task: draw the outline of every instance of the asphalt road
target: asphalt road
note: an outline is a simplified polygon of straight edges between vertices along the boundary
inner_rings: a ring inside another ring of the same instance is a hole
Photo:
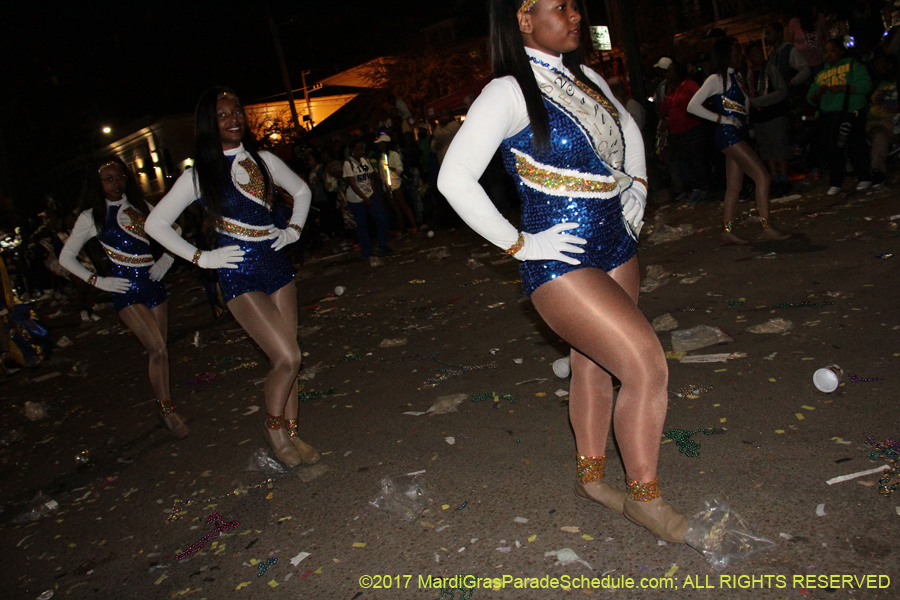
[[[671,354],[667,429],[716,429],[712,435],[693,434],[700,455],[689,458],[669,439],[662,440],[660,471],[664,496],[684,513],[697,513],[710,498],[726,505],[772,543],[770,549],[716,571],[691,547],[659,544],[650,534],[620,516],[572,495],[575,447],[567,417],[567,380],[555,378],[550,365],[569,351],[522,296],[515,264],[466,229],[397,240],[397,252],[377,268],[350,255],[316,259],[302,267],[298,281],[303,369],[319,366],[314,378],[302,381],[301,436],[324,453],[320,464],[273,477],[246,469],[255,450],[262,447],[264,358],[229,316],[213,321],[194,272],[186,266],[168,276],[171,378],[175,403],[192,430],[185,440],[172,440],[156,416],[142,349],[108,308],[99,323],[83,328],[72,305],[39,304],[35,310],[45,317],[62,307],[64,315],[48,321],[55,337],[73,340],[40,369],[23,371],[0,382],[0,438],[16,430],[22,439],[0,449],[0,540],[5,564],[0,579],[0,599],[97,598],[266,598],[366,599],[451,597],[435,578],[472,575],[454,598],[552,598],[561,597],[811,599],[900,599],[897,541],[900,528],[900,495],[880,496],[877,473],[829,486],[826,480],[887,464],[869,459],[866,438],[900,437],[900,321],[898,311],[899,196],[888,189],[836,197],[804,187],[803,198],[773,205],[776,225],[795,234],[790,241],[725,247],[718,239],[719,205],[652,210],[639,253],[642,269],[655,264],[670,274],[661,287],[642,295],[640,306],[650,320],[668,313],[683,330],[703,325],[721,329],[735,341],[690,351],[688,355],[728,353],[727,362],[683,363]],[[428,499],[424,514],[409,523],[371,506],[382,478],[418,471]],[[834,362],[844,368],[843,385],[830,395],[813,388],[812,372]],[[14,523],[40,490],[58,506],[33,522]],[[456,413],[421,416],[439,397],[466,394]],[[651,243],[663,226],[691,225],[695,233],[667,243]],[[620,485],[623,470],[611,442],[606,480]],[[23,414],[25,401],[46,403],[48,417],[32,423]],[[206,518],[214,511],[232,525],[216,540]],[[751,333],[775,318],[791,322],[779,333]],[[567,548],[584,561],[562,565],[553,552]],[[174,557],[207,536],[207,545],[181,562]],[[759,224],[742,222],[735,233],[757,237]],[[516,589],[524,577],[531,584],[570,588]],[[672,351],[672,334],[659,332],[664,348]],[[499,395],[476,403],[471,396],[490,392]],[[677,396],[692,385],[699,394]]]

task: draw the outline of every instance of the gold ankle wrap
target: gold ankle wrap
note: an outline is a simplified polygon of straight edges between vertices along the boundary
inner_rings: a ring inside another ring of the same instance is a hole
[[[769,229],[771,226],[768,218],[760,218],[761,225],[763,230]]]
[[[605,468],[605,455],[599,457],[579,455],[577,459],[577,474],[579,481],[583,484],[601,480],[603,476]]]
[[[725,221],[723,224],[724,231],[730,233],[732,232],[733,222],[734,221]]]
[[[265,423],[267,428],[272,429],[286,429],[286,423],[283,415],[275,416],[267,413],[267,417]]]
[[[172,402],[171,397],[166,398],[159,401],[160,406],[161,410],[160,411],[162,415],[168,415],[174,411],[174,406]]]
[[[657,478],[650,482],[642,483],[636,480],[626,480],[626,494],[629,499],[633,501],[644,502],[648,502],[661,497],[661,490]]]
[[[286,427],[291,438],[298,438],[298,419],[285,419]]]

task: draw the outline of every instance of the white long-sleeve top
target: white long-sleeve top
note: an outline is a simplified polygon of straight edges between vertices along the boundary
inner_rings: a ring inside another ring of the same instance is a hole
[[[723,77],[719,74],[714,74],[709,77],[695,94],[687,106],[687,111],[692,114],[704,119],[715,122],[719,119],[720,115],[704,107],[703,104],[708,98],[718,94],[722,94],[726,91],[731,88],[731,77],[728,77],[723,86]],[[745,103],[748,115],[749,113],[749,99],[747,94],[745,94]],[[734,69],[728,68],[728,75],[734,74]]]
[[[505,250],[517,241],[518,231],[496,208],[478,181],[496,151],[504,140],[517,134],[530,124],[524,97],[518,84],[511,75],[490,81],[472,105],[460,130],[456,135],[442,163],[438,179],[438,188],[459,215],[473,230],[492,243]],[[642,136],[640,130],[626,109],[615,98],[605,80],[591,69],[583,66],[584,74],[594,82],[615,106],[620,116],[626,150],[623,169],[629,175],[646,180],[646,166]],[[526,47],[526,52],[571,77],[571,73],[562,65],[562,56],[554,56]],[[646,197],[647,189],[635,180],[631,190]]]
[[[77,277],[85,281],[95,274],[78,261],[78,255],[85,244],[99,233],[94,221],[92,210],[88,209],[82,212],[77,219],[72,231],[65,243],[59,257],[59,262],[64,268]],[[107,211],[110,206],[121,205],[128,205],[127,198],[123,196],[122,200],[114,202],[106,201]],[[177,227],[172,231],[180,238],[181,229]],[[128,218],[124,211],[120,210],[120,218]]]
[[[195,180],[194,171],[190,170],[181,175],[168,194],[164,196],[148,218],[145,225],[145,231],[173,253],[188,261],[192,260],[197,248],[173,232],[171,225],[189,205],[200,198],[199,183]],[[273,184],[278,186],[293,198],[294,202],[290,223],[302,227],[305,223],[311,203],[312,193],[308,185],[287,166],[281,159],[266,151],[262,151],[258,154],[265,164],[272,179]],[[235,156],[233,167],[242,159],[240,155],[246,154],[242,145],[235,149],[224,151],[225,156]]]

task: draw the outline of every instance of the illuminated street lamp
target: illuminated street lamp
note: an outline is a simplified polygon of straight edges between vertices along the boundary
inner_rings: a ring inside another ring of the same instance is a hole
[[[93,133],[91,137],[91,155],[96,151],[96,142],[97,136],[101,134],[108,135],[112,133],[112,130],[110,126],[103,126],[100,130]]]
[[[105,134],[107,134],[111,133],[112,129],[108,126],[106,126],[102,128],[102,132]]]

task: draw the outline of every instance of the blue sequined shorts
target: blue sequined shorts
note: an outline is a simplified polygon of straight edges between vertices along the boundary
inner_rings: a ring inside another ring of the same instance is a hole
[[[569,272],[588,267],[599,268],[606,273],[623,264],[635,255],[637,244],[628,233],[622,212],[619,196],[608,199],[565,198],[548,199],[539,204],[523,205],[521,230],[530,233],[538,233],[558,224],[568,222],[580,223],[579,228],[565,232],[587,240],[584,253],[570,255],[582,261],[580,265],[570,265],[564,262],[549,260],[532,260],[520,262],[519,269],[524,292],[528,297],[541,285]]]
[[[149,274],[150,267],[126,267],[113,263],[112,276],[128,279],[131,283],[131,288],[125,293],[111,293],[113,308],[118,312],[131,305],[142,304],[151,309],[168,300],[164,282],[151,280]]]
[[[748,141],[748,137],[746,131],[746,127],[737,128],[731,125],[724,125],[720,124],[716,126],[714,137],[714,141],[717,149],[721,151],[742,141]]]
[[[295,275],[284,249],[277,252],[271,248],[273,240],[267,239],[257,242],[246,241],[218,234],[218,247],[237,245],[245,252],[243,259],[236,269],[218,269],[217,273],[223,298],[226,303],[247,292],[259,291],[270,295],[293,281]]]

